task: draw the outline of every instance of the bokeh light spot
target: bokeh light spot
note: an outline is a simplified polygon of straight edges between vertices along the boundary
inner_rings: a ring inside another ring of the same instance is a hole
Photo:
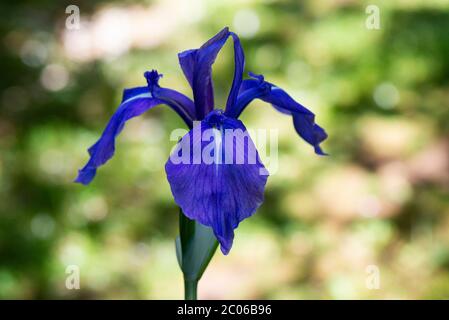
[[[236,13],[234,17],[233,24],[235,31],[239,36],[246,38],[250,38],[255,36],[259,30],[260,26],[260,21],[258,16],[256,12],[252,10],[248,9],[242,9]]]
[[[378,106],[384,109],[390,109],[395,107],[398,103],[400,98],[399,93],[396,87],[391,83],[386,82],[382,83],[375,88],[373,95],[374,100]]]

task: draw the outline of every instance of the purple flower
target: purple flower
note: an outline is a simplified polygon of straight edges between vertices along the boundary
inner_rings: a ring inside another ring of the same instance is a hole
[[[212,228],[224,254],[228,253],[231,248],[234,236],[234,230],[242,220],[254,214],[263,201],[267,176],[266,171],[249,136],[242,140],[230,138],[224,132],[235,129],[247,134],[245,126],[238,118],[249,103],[255,99],[260,99],[271,104],[277,110],[292,117],[294,126],[298,134],[307,142],[313,146],[317,154],[325,155],[319,144],[328,137],[325,131],[315,123],[313,113],[297,102],[283,90],[271,83],[265,81],[263,76],[250,73],[251,79],[243,80],[244,54],[238,36],[225,28],[198,49],[188,50],[179,54],[180,65],[193,90],[193,101],[183,94],[171,89],[160,87],[159,82],[161,75],[155,70],[144,73],[148,85],[124,90],[122,102],[112,117],[99,140],[89,149],[90,159],[80,171],[75,181],[86,185],[93,181],[97,168],[105,163],[113,156],[115,149],[115,138],[123,128],[127,120],[140,115],[151,108],[162,104],[167,105],[177,113],[191,130],[178,143],[178,151],[186,147],[191,151],[199,146],[203,150],[212,142],[214,148],[209,155],[221,161],[195,161],[193,152],[189,156],[189,161],[179,163],[169,158],[165,167],[167,175],[175,201],[187,217]],[[215,109],[212,78],[212,66],[219,52],[229,37],[233,38],[235,67],[233,80],[225,110]],[[210,141],[203,141],[202,134],[210,130],[216,132]],[[199,126],[194,126],[194,121],[200,121]],[[201,135],[195,135],[195,130],[199,131]]]

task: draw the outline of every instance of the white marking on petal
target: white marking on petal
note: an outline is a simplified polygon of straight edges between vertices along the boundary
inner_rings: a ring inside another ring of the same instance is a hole
[[[123,102],[124,103],[122,104],[127,103],[134,100],[142,98],[153,98],[152,94],[149,92],[147,93],[145,93],[137,95],[128,99]]]
[[[222,142],[223,132],[223,128],[220,128],[220,130],[213,128],[214,144],[214,158],[215,168],[215,172],[218,173],[219,165],[220,163],[221,165],[221,156]]]

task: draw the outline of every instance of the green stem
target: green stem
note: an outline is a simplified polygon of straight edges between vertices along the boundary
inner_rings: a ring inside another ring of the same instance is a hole
[[[197,300],[197,287],[198,281],[194,280],[188,280],[184,278],[185,299],[186,300]]]

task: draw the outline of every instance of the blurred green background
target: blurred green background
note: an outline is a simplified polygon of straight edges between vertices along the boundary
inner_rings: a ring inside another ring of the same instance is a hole
[[[142,72],[155,68],[164,74],[161,84],[192,95],[178,65],[177,52],[199,46],[226,25],[241,36],[246,55],[246,70],[264,74],[267,80],[277,84],[317,114],[317,122],[327,130],[330,138],[322,145],[331,157],[319,157],[295,134],[290,118],[257,101],[242,116],[248,128],[279,129],[279,168],[268,180],[266,200],[255,216],[243,222],[237,231],[233,249],[226,258],[218,251],[200,283],[199,298],[340,299],[356,298],[379,299],[449,298],[449,2],[444,0],[376,1],[206,0],[114,1],[13,1],[0,3],[0,298],[78,298],[158,299],[183,297],[182,280],[174,252],[178,213],[165,177],[164,164],[174,143],[169,141],[170,131],[184,125],[169,108],[161,107],[129,122],[117,142],[116,156],[101,170],[88,188],[71,182],[87,159],[87,148],[95,142],[120,100],[123,88],[146,84]],[[233,70],[232,41],[228,42],[213,68],[217,106],[224,105]],[[70,3],[80,6],[81,29],[69,31],[65,26],[66,8]],[[66,268],[72,264],[80,267],[80,290],[66,289]],[[365,11],[369,3],[380,8],[380,30],[367,29],[365,22],[369,16]]]

